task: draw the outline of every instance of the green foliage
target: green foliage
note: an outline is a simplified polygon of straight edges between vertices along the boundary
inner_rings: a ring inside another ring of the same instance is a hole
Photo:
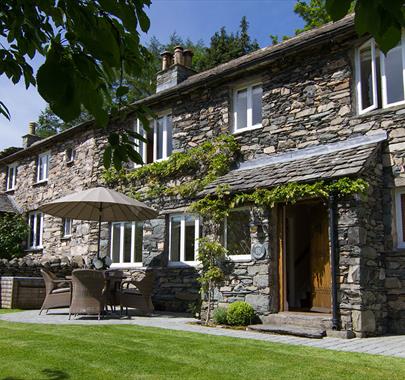
[[[294,12],[300,16],[306,23],[303,29],[296,30],[296,34],[324,25],[332,20],[325,8],[324,0],[310,0],[309,2],[304,0],[298,0],[294,6]]]
[[[22,256],[24,254],[22,244],[27,237],[28,229],[27,223],[21,215],[8,213],[0,214],[0,258],[9,259],[16,257]]]
[[[221,325],[225,325],[228,323],[227,320],[227,309],[222,307],[219,307],[215,309],[213,313],[213,319],[215,323]]]
[[[245,302],[241,301],[237,301],[229,305],[227,312],[227,321],[229,325],[234,326],[245,326],[251,324],[253,319],[255,315],[255,311],[251,305]]]
[[[369,32],[375,39],[381,50],[386,53],[400,42],[401,38],[402,29],[405,25],[405,17],[404,0],[356,0],[354,5],[355,17],[355,25],[357,33],[361,36]],[[339,20],[351,11],[353,7],[353,0],[325,0],[325,6],[328,13],[333,21]]]
[[[144,197],[149,198],[156,198],[164,195],[171,196],[179,195],[183,197],[191,197],[201,190],[207,185],[218,177],[227,173],[234,162],[239,151],[239,147],[233,135],[220,135],[214,139],[206,141],[200,145],[192,148],[184,152],[175,152],[166,160],[152,163],[130,171],[110,169],[104,172],[103,177],[107,184],[113,186],[124,185],[130,195],[134,196],[144,184],[149,188]],[[179,183],[183,177],[188,177],[186,181]],[[169,186],[165,185],[169,182],[173,183]]]

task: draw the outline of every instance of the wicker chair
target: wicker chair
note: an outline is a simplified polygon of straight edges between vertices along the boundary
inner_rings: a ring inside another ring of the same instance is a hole
[[[106,281],[106,307],[110,306],[111,311],[115,311],[115,306],[120,306],[120,290],[121,282],[125,277],[123,271],[119,270],[106,270],[104,274]]]
[[[72,271],[72,299],[69,311],[69,320],[72,314],[76,315],[80,314],[89,315],[97,315],[99,320],[104,310],[105,304],[105,280],[104,273],[96,270],[80,269]]]
[[[43,303],[39,313],[40,315],[45,308],[47,310],[55,308],[67,307],[70,305],[71,297],[71,290],[70,283],[65,280],[58,279],[55,274],[51,272],[41,268],[41,273],[45,283],[45,287],[46,295]]]
[[[153,291],[154,279],[154,275],[152,271],[147,271],[134,278],[127,280],[122,281],[121,285],[120,294],[120,310],[122,316],[122,311],[125,306],[126,310],[126,314],[128,315],[128,308],[135,308],[140,310],[148,314],[153,312],[154,308],[151,296]]]

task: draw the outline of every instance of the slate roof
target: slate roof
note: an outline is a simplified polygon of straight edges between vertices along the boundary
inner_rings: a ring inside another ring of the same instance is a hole
[[[356,137],[342,142],[320,146],[272,156],[242,163],[239,168],[231,171],[210,184],[199,195],[212,194],[218,185],[229,185],[231,192],[252,191],[257,188],[268,188],[292,182],[309,182],[319,180],[323,180],[346,176],[355,176],[360,174],[367,165],[369,160],[377,150],[381,142],[387,139],[386,133],[382,132],[377,135]]]
[[[3,193],[2,195],[0,192],[0,212],[18,213],[20,212],[13,199],[8,195]]]

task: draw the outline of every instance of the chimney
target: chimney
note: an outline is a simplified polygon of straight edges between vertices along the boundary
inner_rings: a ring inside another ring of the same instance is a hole
[[[28,129],[28,133],[22,137],[23,141],[22,140],[23,148],[27,148],[37,141],[41,140],[41,137],[40,137],[36,135],[36,131],[37,123],[35,122],[29,122]]]
[[[191,50],[187,49],[184,50],[182,46],[176,46],[174,50],[174,54],[168,51],[161,52],[162,62],[162,70],[157,75],[157,82],[156,93],[176,86],[192,75],[196,73],[192,68],[192,58],[193,54]]]

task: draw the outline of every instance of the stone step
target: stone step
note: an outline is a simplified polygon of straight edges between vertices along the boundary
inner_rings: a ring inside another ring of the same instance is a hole
[[[278,312],[280,313],[271,314],[267,316],[261,317],[263,324],[269,324],[273,325],[282,326],[290,325],[303,327],[307,328],[311,328],[327,330],[332,328],[332,317],[330,314],[302,312]]]
[[[284,326],[268,324],[263,324],[261,325],[254,325],[248,326],[248,329],[252,331],[258,331],[258,332],[275,334],[284,335],[291,335],[295,336],[302,337],[317,339],[322,339],[326,334],[326,330],[319,328],[309,328],[300,326],[290,325],[284,325]]]

